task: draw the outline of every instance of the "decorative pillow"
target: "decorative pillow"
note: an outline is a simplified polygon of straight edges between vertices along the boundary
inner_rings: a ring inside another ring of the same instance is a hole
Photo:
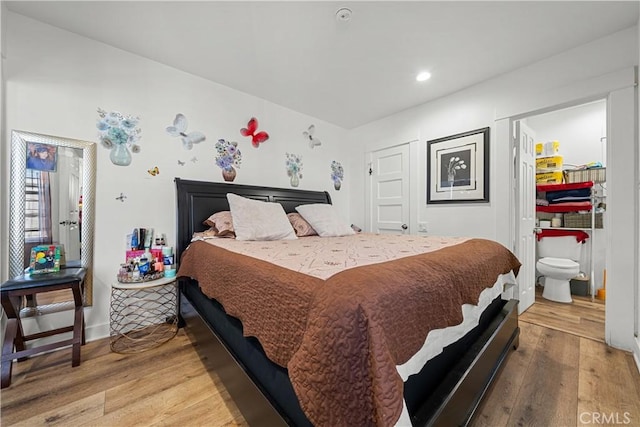
[[[216,237],[236,238],[231,212],[229,211],[221,211],[213,214],[206,220],[203,223],[210,226],[214,232]]]
[[[294,229],[297,236],[300,237],[318,235],[318,234],[304,218],[298,213],[290,213],[286,215],[288,216],[290,222]]]
[[[230,207],[231,214],[237,240],[288,240],[297,239],[295,232],[288,219],[282,206],[278,203],[265,202],[242,197],[232,193],[228,193],[227,197]]]
[[[295,208],[298,213],[306,220],[321,237],[335,237],[355,234],[354,230],[346,222],[342,220],[339,214],[333,205],[327,204],[308,204],[302,205]]]

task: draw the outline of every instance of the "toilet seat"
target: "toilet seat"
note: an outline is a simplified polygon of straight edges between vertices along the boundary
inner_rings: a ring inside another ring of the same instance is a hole
[[[546,257],[538,260],[538,262],[544,265],[558,269],[564,270],[569,269],[574,269],[579,267],[579,263],[569,259],[561,258]]]

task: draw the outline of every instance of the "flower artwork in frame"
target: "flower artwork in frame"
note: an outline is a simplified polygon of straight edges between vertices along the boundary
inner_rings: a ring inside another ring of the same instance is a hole
[[[479,129],[433,140],[427,141],[427,204],[467,203],[482,202],[489,202],[489,127]]]

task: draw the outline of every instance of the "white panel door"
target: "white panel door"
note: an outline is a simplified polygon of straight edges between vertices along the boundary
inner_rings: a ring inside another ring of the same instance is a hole
[[[411,232],[409,221],[410,217],[409,176],[409,143],[373,152],[370,171],[371,175],[371,229],[373,233],[407,234]]]
[[[535,136],[532,130],[520,121],[515,121],[516,160],[515,177],[517,185],[516,190],[517,209],[516,214],[516,242],[515,253],[522,264],[518,274],[519,314],[527,310],[535,301],[535,250],[536,246],[535,231],[535,201],[536,197],[535,180]]]

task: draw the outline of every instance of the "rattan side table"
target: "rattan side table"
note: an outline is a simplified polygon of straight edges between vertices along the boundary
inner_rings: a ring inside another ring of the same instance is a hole
[[[145,282],[124,283],[118,282],[112,284],[110,314],[110,346],[112,351],[119,353],[135,353],[144,351],[157,346],[171,339],[177,333],[178,327],[176,277],[171,277]]]

